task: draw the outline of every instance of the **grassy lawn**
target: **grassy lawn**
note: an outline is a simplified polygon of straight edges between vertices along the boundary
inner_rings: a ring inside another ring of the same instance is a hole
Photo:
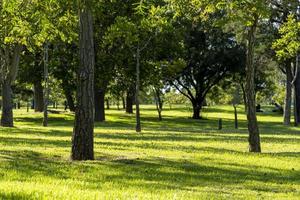
[[[73,117],[70,113],[58,114],[51,114],[48,128],[41,127],[42,121],[42,114],[28,113],[24,110],[15,111],[15,129],[0,128],[0,199],[134,199],[273,199],[300,199],[300,128],[284,127],[281,122],[283,117],[268,111],[265,107],[266,112],[259,114],[262,142],[262,154],[247,153],[247,134],[245,118],[242,107],[239,114],[240,124],[240,130],[234,130],[232,107],[228,106],[208,108],[203,109],[205,120],[195,120],[189,119],[190,115],[189,109],[184,107],[175,107],[171,110],[167,109],[163,112],[164,122],[158,122],[154,106],[142,106],[142,116],[143,134],[137,135],[134,130],[134,115],[128,115],[121,111],[114,109],[108,111],[107,122],[95,124],[95,161],[79,162],[70,161],[71,140]],[[223,119],[223,130],[218,130],[218,117]]]

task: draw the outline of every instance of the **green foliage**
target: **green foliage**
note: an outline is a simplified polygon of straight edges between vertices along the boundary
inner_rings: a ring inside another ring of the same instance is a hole
[[[279,32],[281,36],[281,38],[280,38],[274,42],[273,47],[276,51],[276,54],[279,59],[282,60],[290,59],[296,57],[298,53],[299,55],[300,49],[300,23],[296,20],[294,15],[290,15],[288,18],[287,22],[280,27]]]

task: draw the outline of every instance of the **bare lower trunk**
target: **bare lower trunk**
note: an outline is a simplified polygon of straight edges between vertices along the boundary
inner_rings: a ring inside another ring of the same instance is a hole
[[[110,102],[108,98],[105,100],[106,104],[106,109],[109,110],[110,108]]]
[[[126,108],[126,104],[124,96],[122,96],[122,104],[124,110]]]
[[[13,108],[12,93],[11,84],[8,82],[3,82],[2,85],[2,111],[1,122],[1,126],[8,127],[13,127]]]
[[[294,112],[295,118],[295,125],[298,126],[300,122],[300,75],[299,62],[298,64],[299,60],[297,56],[295,67],[296,65],[297,71],[296,69],[297,73],[296,78],[294,83],[295,99],[295,107],[294,111],[296,112]]]
[[[161,94],[160,89],[154,87],[154,95],[156,106],[157,111],[158,113],[158,117],[159,121],[162,121],[162,115],[163,105],[163,101],[161,97]]]
[[[93,22],[91,9],[89,0],[88,2],[83,0],[80,2],[81,8],[79,8],[80,15],[79,19],[80,27],[79,39],[80,53],[80,65],[77,74],[78,85],[77,92],[77,103],[75,115],[75,121],[72,140],[72,151],[71,158],[74,160],[94,160],[94,74],[95,56],[94,52],[93,29]]]
[[[292,82],[293,80],[292,75],[291,64],[289,63],[287,63],[285,69],[286,67],[286,89],[285,100],[284,117],[284,125],[290,125],[291,121],[291,113],[292,95]]]
[[[105,106],[104,108],[105,100],[105,94],[104,90],[95,88],[95,101],[94,99],[95,105],[95,121],[97,122],[101,122],[105,121]]]
[[[134,95],[132,91],[128,91],[127,93],[126,100],[126,113],[133,114],[133,101]]]
[[[48,67],[48,45],[46,42],[44,49],[44,81],[45,85],[44,92],[44,107],[43,112],[44,110],[43,119],[43,126],[46,127],[48,126],[48,110],[49,92],[49,84]]]
[[[1,126],[8,127],[13,127],[14,123],[13,122],[13,101],[12,96],[13,98],[11,86],[15,80],[17,75],[18,70],[21,51],[22,48],[21,45],[16,45],[11,48],[7,46],[5,47],[3,52],[1,51],[0,57],[1,55],[0,61],[2,61],[0,64],[1,69],[0,69],[2,73],[0,78],[2,86],[2,109],[1,122]],[[3,74],[7,74],[4,78]]]
[[[71,91],[67,89],[64,89],[64,93],[66,98],[67,104],[68,108],[69,106],[70,111],[75,112],[75,106],[73,97]]]
[[[195,102],[197,103],[193,103],[193,117],[191,118],[196,119],[201,119],[201,113],[202,105],[202,101],[201,103]]]
[[[235,125],[235,129],[238,129],[238,116],[237,109],[236,105],[232,106],[234,107],[234,115],[235,119],[234,123]]]
[[[140,110],[139,94],[140,90],[140,50],[138,46],[136,57],[136,90],[135,94],[136,112],[136,132],[141,132],[141,127]]]
[[[247,105],[246,103],[247,111],[248,128],[249,134],[249,151],[252,152],[261,152],[260,139],[258,124],[256,114],[256,110],[255,89],[255,68],[253,63],[254,59],[254,55],[255,35],[257,26],[258,18],[257,16],[256,19],[254,23],[250,28],[248,35],[247,57],[246,60],[246,82],[245,89],[246,97]]]
[[[241,85],[241,87],[243,95],[243,100],[245,107],[244,105],[245,113],[247,113],[247,103],[246,96],[245,87],[243,83],[239,84]]]
[[[34,108],[35,112],[43,112],[44,107],[44,103],[43,88],[41,81],[37,81],[35,82],[34,83]]]

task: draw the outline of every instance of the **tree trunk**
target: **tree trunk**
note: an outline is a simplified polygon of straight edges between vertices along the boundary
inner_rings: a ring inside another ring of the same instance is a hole
[[[133,114],[133,97],[134,95],[132,91],[133,90],[127,92],[126,101],[126,113]]]
[[[202,102],[193,102],[192,106],[193,104],[193,117],[191,118],[196,119],[201,119],[201,112],[202,106]]]
[[[105,100],[106,104],[106,109],[109,110],[110,108],[110,103],[108,98]]]
[[[256,114],[256,110],[255,89],[255,76],[254,57],[255,35],[257,27],[258,17],[255,17],[255,20],[248,33],[247,58],[246,56],[246,82],[245,89],[246,97],[247,105],[246,103],[247,111],[248,128],[249,134],[249,151],[252,152],[261,152],[260,138],[258,124]]]
[[[13,106],[12,95],[12,91],[10,82],[3,82],[2,85],[2,111],[1,122],[1,126],[6,127],[13,127]]]
[[[290,125],[291,121],[291,114],[292,96],[292,80],[293,82],[291,66],[290,62],[287,62],[285,67],[286,69],[286,89],[285,100],[284,117],[284,125]]]
[[[41,81],[36,81],[36,83],[35,81],[33,85],[34,87],[34,108],[35,112],[43,112],[44,107],[44,103],[43,88]]]
[[[122,104],[124,110],[126,108],[126,104],[124,96],[122,96]]]
[[[75,107],[74,100],[72,94],[70,90],[66,88],[63,88],[67,103],[68,106],[71,112],[75,112]]]
[[[234,122],[235,126],[235,129],[238,129],[238,116],[237,109],[236,105],[232,106],[234,107],[234,111],[235,123]]]
[[[139,133],[141,132],[141,127],[140,110],[139,94],[140,90],[140,50],[138,46],[136,56],[136,90],[135,95],[136,111],[136,132]]]
[[[8,127],[13,127],[13,101],[12,96],[13,98],[11,86],[15,80],[18,72],[20,57],[22,46],[17,44],[12,48],[6,46],[4,50],[4,56],[1,52],[1,56],[0,61],[2,61],[0,64],[2,76],[0,78],[1,78],[2,90],[2,109],[1,122],[1,126]],[[7,74],[4,78],[3,74]]]
[[[300,122],[300,75],[299,62],[298,64],[299,60],[298,56],[297,55],[295,66],[297,72],[296,77],[294,84],[295,98],[295,102],[294,106],[295,106],[294,110],[295,122],[295,126],[298,126]]]
[[[95,121],[97,122],[101,122],[105,121],[105,105],[104,107],[105,101],[105,92],[104,90],[95,88],[95,101],[94,99],[95,107]]]
[[[245,113],[247,113],[247,104],[246,95],[245,88],[243,83],[239,84],[241,85],[241,87],[243,95],[243,100],[245,107],[244,105]]]
[[[71,158],[74,160],[94,160],[94,92],[94,74],[95,56],[94,51],[93,28],[93,21],[91,9],[91,2],[86,0],[81,0],[80,4],[79,13],[80,32],[79,34],[80,60],[80,64],[79,68],[77,72],[77,81],[78,79],[77,88],[77,103],[75,115],[75,121],[72,139],[72,151]]]
[[[163,103],[163,99],[162,101],[160,90],[154,87],[153,89],[154,93],[155,102],[156,104],[156,108],[158,113],[158,117],[159,121],[162,121],[162,115]]]
[[[44,110],[43,119],[43,126],[46,127],[48,126],[48,110],[49,92],[49,81],[48,64],[48,43],[46,43],[44,49],[44,81],[45,85],[44,92],[44,107],[43,112]]]

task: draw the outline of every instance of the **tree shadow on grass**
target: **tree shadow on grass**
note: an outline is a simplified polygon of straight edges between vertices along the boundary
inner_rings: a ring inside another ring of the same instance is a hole
[[[8,156],[8,169],[16,171],[19,181],[34,180],[35,176],[39,181],[41,177],[46,177],[59,180],[64,179],[80,181],[85,181],[85,189],[100,189],[105,182],[114,183],[114,187],[131,187],[142,188],[142,190],[154,190],[152,191],[167,189],[193,191],[195,187],[204,187],[208,186],[217,187],[228,187],[243,184],[248,181],[251,182],[256,181],[262,184],[269,183],[278,185],[277,192],[286,192],[285,184],[289,185],[292,184],[300,185],[300,177],[298,171],[286,170],[277,170],[265,168],[259,168],[253,165],[236,165],[228,162],[222,163],[217,163],[213,158],[202,164],[186,160],[177,160],[157,157],[139,158],[133,158],[119,157],[104,155],[108,159],[103,159],[103,155],[99,160],[86,162],[71,162],[64,160],[47,157],[40,153],[26,150],[21,152],[11,151],[1,151],[0,153]],[[275,188],[267,186],[260,190],[271,192]],[[253,186],[243,185],[250,190],[258,190]]]
[[[0,192],[0,199],[7,200],[33,200],[37,198],[35,197],[33,197],[33,196],[29,194],[21,193],[14,192],[6,193]]]

